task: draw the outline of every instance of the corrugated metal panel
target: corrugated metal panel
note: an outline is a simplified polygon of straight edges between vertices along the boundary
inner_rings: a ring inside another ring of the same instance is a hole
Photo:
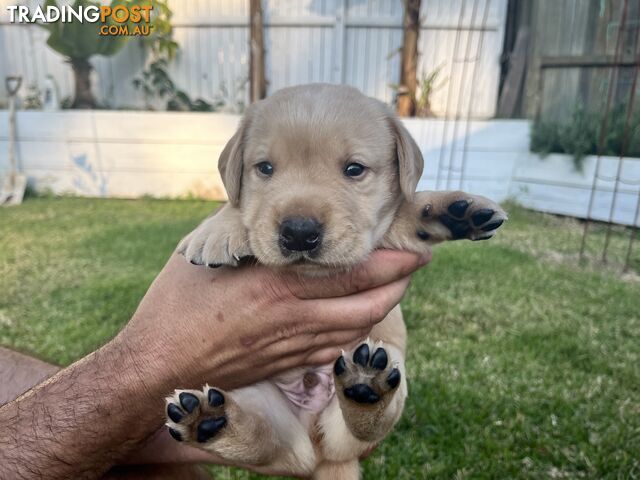
[[[313,82],[347,83],[389,104],[393,99],[392,84],[397,83],[399,76],[399,56],[397,52],[402,40],[402,2],[395,0],[270,0],[264,2],[268,91],[272,92],[285,86]],[[472,117],[478,118],[491,117],[495,112],[499,74],[499,57],[501,52],[507,0],[423,0],[419,74],[428,74],[440,66],[442,87],[432,96],[433,110],[439,115],[455,116],[458,111],[465,111],[470,100]],[[223,93],[229,100],[246,99],[246,81],[248,73],[248,2],[244,0],[170,0],[174,13],[175,37],[181,48],[171,67],[171,73],[178,86],[195,98],[200,97],[210,100]],[[25,85],[42,85],[47,74],[54,75],[63,97],[72,95],[73,81],[70,69],[61,57],[46,46],[47,32],[40,28],[7,24],[6,6],[16,2],[0,0],[0,75],[19,74],[25,76]],[[134,40],[114,58],[94,58],[96,93],[100,101],[111,108],[144,108],[144,98],[132,87],[132,82],[149,59],[140,41]],[[477,61],[477,81],[472,89],[471,65]],[[490,2],[486,25],[481,28],[485,2]],[[468,38],[472,56],[463,58]],[[480,36],[484,35],[482,52],[476,52]],[[454,48],[457,34],[459,38],[458,52]]]

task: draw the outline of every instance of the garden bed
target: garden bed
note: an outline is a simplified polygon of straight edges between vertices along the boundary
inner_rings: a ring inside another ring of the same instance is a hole
[[[550,154],[544,159],[535,154],[531,154],[517,163],[512,179],[511,194],[522,205],[535,210],[581,218],[589,218],[626,225],[637,224],[638,205],[640,193],[640,159],[636,158],[600,157],[600,162],[596,156],[588,156],[583,159],[582,168],[578,170],[574,165],[572,156],[564,154]],[[619,169],[621,181],[615,181]],[[596,166],[598,166],[598,175],[594,182],[596,175]]]

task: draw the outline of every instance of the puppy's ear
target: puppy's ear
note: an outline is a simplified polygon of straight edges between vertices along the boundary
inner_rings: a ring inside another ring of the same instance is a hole
[[[395,114],[390,112],[389,119],[396,142],[396,153],[398,165],[399,181],[402,193],[407,200],[412,200],[419,180],[423,171],[424,162],[422,154],[418,146],[400,120]]]
[[[239,204],[241,191],[243,168],[243,155],[245,135],[249,122],[249,109],[242,120],[238,129],[231,139],[227,143],[220,156],[218,162],[218,168],[231,205],[237,207]]]

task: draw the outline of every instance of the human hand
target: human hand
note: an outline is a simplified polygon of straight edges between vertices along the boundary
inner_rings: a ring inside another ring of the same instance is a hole
[[[160,378],[170,388],[199,387],[206,381],[228,389],[253,383],[289,369],[306,364],[327,364],[338,358],[342,347],[363,338],[401,299],[409,282],[409,275],[428,262],[429,258],[399,251],[381,250],[373,253],[367,261],[353,271],[330,277],[301,277],[292,273],[277,272],[261,266],[213,269],[191,265],[178,255],[173,256],[151,286],[130,322],[116,339],[124,343],[144,365],[141,369]]]

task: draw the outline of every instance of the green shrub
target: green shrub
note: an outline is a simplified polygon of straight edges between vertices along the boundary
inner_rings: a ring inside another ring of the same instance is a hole
[[[605,112],[590,112],[581,107],[576,107],[573,112],[569,121],[564,122],[541,120],[536,120],[533,125],[530,141],[530,150],[539,154],[544,157],[551,153],[562,153],[572,155],[576,169],[582,169],[584,157],[588,155],[624,156],[629,157],[640,157],[640,112],[634,112],[631,117],[627,128],[626,123],[627,112],[625,105],[619,104],[609,112],[605,122]],[[606,132],[599,147],[600,135],[604,124]]]

